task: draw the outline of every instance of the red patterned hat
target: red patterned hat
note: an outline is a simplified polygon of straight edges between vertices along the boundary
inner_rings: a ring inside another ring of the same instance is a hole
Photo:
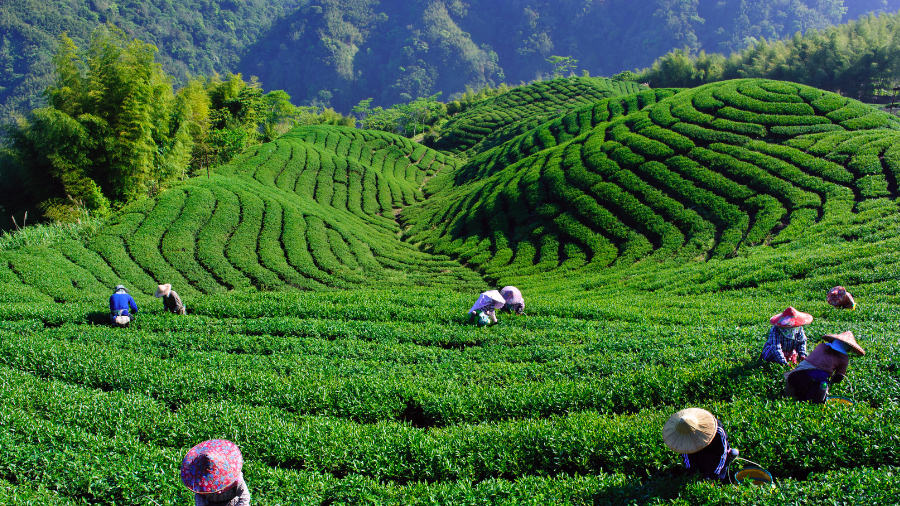
[[[186,454],[181,465],[181,477],[184,484],[193,492],[201,494],[220,492],[235,482],[240,476],[243,460],[240,450],[235,444],[226,440],[216,439],[206,441],[195,446]]]
[[[770,320],[770,323],[774,326],[785,328],[793,328],[807,325],[813,321],[813,317],[809,314],[801,312],[792,307],[788,307],[786,310],[773,316]]]
[[[853,304],[854,302],[852,295],[842,286],[837,286],[832,288],[827,295],[826,299],[829,304],[833,306],[840,306],[848,304]]]

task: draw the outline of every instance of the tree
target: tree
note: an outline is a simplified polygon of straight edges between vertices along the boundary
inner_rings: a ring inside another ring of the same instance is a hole
[[[570,56],[557,56],[556,55],[548,57],[546,61],[553,66],[552,75],[554,79],[566,76],[568,74],[574,73],[577,67],[578,60],[576,60]]]
[[[360,101],[357,105],[352,108],[351,111],[355,116],[361,125],[365,125],[366,119],[369,115],[373,113],[373,109],[370,107],[373,100],[372,98],[368,98]]]
[[[365,111],[365,118],[362,122],[362,127],[366,129],[380,130],[397,133],[409,137],[414,137],[420,133],[424,132],[427,125],[432,124],[438,119],[447,115],[447,106],[437,100],[441,96],[440,92],[431,96],[419,98],[404,104],[398,104],[388,109],[384,109],[380,106],[373,109],[367,109],[369,101],[362,101],[357,107]]]
[[[104,25],[95,30],[86,51],[81,51],[65,33],[60,36],[58,52],[53,60],[59,77],[45,92],[48,106],[33,111],[28,117],[7,128],[9,149],[33,203],[44,209],[79,201],[94,214],[104,214],[110,207],[126,203],[145,193],[150,182],[155,185],[172,177],[190,150],[191,137],[179,128],[173,117],[175,101],[171,81],[154,60],[156,47],[137,40],[130,40],[123,31],[111,25]]]

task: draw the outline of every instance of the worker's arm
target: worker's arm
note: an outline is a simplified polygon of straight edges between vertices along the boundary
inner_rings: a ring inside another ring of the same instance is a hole
[[[723,478],[725,473],[725,468],[727,463],[728,449],[729,451],[728,444],[727,435],[721,424],[717,420],[717,434],[721,439],[722,452],[717,466],[714,472],[716,477]]]
[[[781,364],[786,365],[789,363],[783,353],[782,338],[783,337],[778,327],[773,326],[770,330],[766,346],[771,348],[772,354],[775,362]]]
[[[175,300],[175,303],[176,311],[180,310],[184,308],[184,305],[179,295],[173,291],[174,292],[171,292]]]
[[[843,379],[846,374],[849,363],[849,357],[846,355],[844,355],[839,363],[838,363],[836,368],[832,377],[832,383],[838,383]]]
[[[241,479],[238,485],[238,501],[235,506],[250,506],[251,497],[247,486],[243,479]]]
[[[799,341],[799,345],[797,348],[800,360],[805,360],[808,355],[807,348],[808,341],[807,340],[803,329],[801,326],[798,336]]]
[[[133,311],[135,313],[139,312],[138,311],[138,307],[136,303],[133,298],[129,296],[129,298],[128,302],[129,306]]]

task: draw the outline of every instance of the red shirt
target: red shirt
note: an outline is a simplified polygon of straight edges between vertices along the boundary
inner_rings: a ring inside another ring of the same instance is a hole
[[[821,343],[806,357],[806,361],[815,367],[831,374],[837,373],[845,376],[849,363],[849,359],[848,355],[836,351],[827,343]]]

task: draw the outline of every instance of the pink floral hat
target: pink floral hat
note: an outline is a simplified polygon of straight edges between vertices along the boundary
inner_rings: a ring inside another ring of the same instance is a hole
[[[186,487],[196,493],[202,494],[220,492],[232,484],[240,477],[243,460],[240,450],[235,444],[226,440],[216,439],[206,441],[191,448],[184,458],[181,465],[181,478]]]
[[[813,321],[813,317],[809,314],[799,311],[792,307],[788,307],[786,310],[773,316],[770,320],[770,322],[773,326],[785,328],[793,328],[807,325]]]
[[[851,294],[842,286],[836,286],[827,293],[826,299],[829,304],[833,306],[840,306],[850,304],[856,304]]]

